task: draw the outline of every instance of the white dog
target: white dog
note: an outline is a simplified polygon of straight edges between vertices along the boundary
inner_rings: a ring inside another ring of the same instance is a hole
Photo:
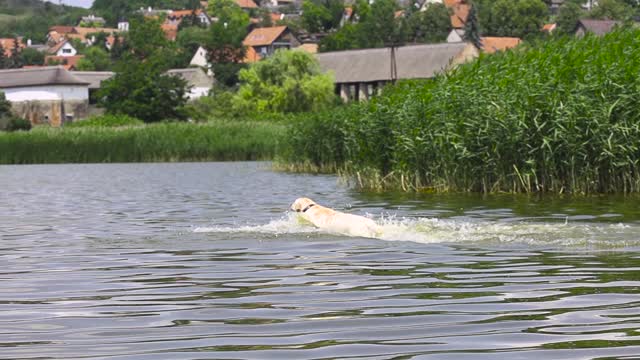
[[[374,238],[381,236],[381,229],[374,221],[368,218],[356,215],[343,213],[320,205],[308,198],[297,198],[291,206],[291,210],[298,212],[303,218],[319,228],[331,232],[346,235]]]

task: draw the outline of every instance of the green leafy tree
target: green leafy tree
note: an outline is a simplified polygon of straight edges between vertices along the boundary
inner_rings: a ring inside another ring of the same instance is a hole
[[[381,47],[402,42],[402,37],[400,23],[396,21],[395,14],[397,7],[395,0],[377,0],[371,6],[370,13],[358,24],[362,33],[367,35],[360,38],[364,40],[360,47],[372,48]]]
[[[485,23],[480,15],[480,22],[487,26],[487,35],[495,36],[526,37],[540,34],[540,30],[548,16],[548,7],[540,0],[497,0],[492,6],[487,3],[483,6],[491,6],[487,21]]]
[[[174,55],[175,59],[174,63],[174,67],[179,68],[184,68],[188,67],[191,60],[199,47],[207,41],[209,33],[207,29],[196,27],[188,27],[178,32],[176,40],[176,50]]]
[[[43,65],[45,57],[44,53],[32,48],[25,48],[20,52],[21,61],[23,65],[37,65],[35,66]]]
[[[173,64],[172,51],[160,28],[159,22],[155,20],[147,20],[143,22],[132,22],[131,29],[126,36],[125,41],[127,50],[122,53],[122,57],[114,66],[115,74],[112,78],[104,82],[98,94],[99,103],[111,114],[123,114],[138,118],[146,122],[160,121],[164,119],[175,119],[182,120],[186,118],[184,108],[186,101],[186,85],[185,81],[177,77],[166,75],[166,70]]]
[[[208,12],[219,19],[218,21],[212,24],[209,30],[209,35],[205,43],[208,55],[208,59],[211,64],[219,85],[230,87],[235,85],[238,80],[238,71],[243,67],[242,63],[246,53],[246,49],[243,43],[250,22],[249,17],[233,0],[214,0],[209,3]]]
[[[555,31],[557,34],[564,35],[572,34],[575,30],[578,22],[580,18],[584,15],[584,12],[580,5],[572,2],[567,2],[560,7],[556,18],[556,27]]]
[[[436,43],[445,41],[452,28],[449,10],[448,10],[446,6],[442,4],[437,3],[429,6],[427,8],[422,14],[421,19],[421,28],[420,26],[421,35],[419,38],[419,42],[430,43]]]
[[[634,14],[634,9],[630,5],[625,2],[621,0],[599,0],[597,3],[589,13],[588,16],[593,19],[612,20],[626,21],[631,20]]]
[[[302,7],[302,22],[306,30],[312,33],[319,32],[325,32],[339,27],[344,11],[344,3],[340,0],[304,0]]]
[[[476,48],[480,49],[482,48],[482,44],[480,36],[480,26],[479,28],[477,9],[476,5],[472,3],[470,8],[466,22],[464,27],[464,31],[463,40],[472,43]]]
[[[96,46],[92,46],[87,49],[84,54],[85,57],[78,61],[78,70],[83,71],[109,71],[112,66],[112,62],[110,57],[108,53],[100,47]]]
[[[234,106],[238,109],[250,112],[293,112],[316,111],[326,107],[333,103],[335,99],[333,81],[332,76],[322,72],[316,59],[309,53],[297,50],[278,50],[271,57],[252,65],[247,69],[240,71],[240,77],[242,84],[233,100]]]
[[[12,115],[12,110],[11,103],[7,100],[5,95],[4,92],[0,91],[0,118],[7,117],[8,117]]]
[[[6,55],[6,51],[3,46],[1,42],[0,45],[0,69],[4,69],[8,68],[8,58]]]
[[[11,49],[11,54],[8,60],[8,68],[20,68],[24,66],[21,56],[21,52],[20,43],[17,37],[13,37],[13,45]]]

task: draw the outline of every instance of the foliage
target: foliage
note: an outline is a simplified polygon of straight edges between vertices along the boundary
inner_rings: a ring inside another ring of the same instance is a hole
[[[403,22],[403,31],[404,41],[412,43],[436,43],[445,41],[452,28],[450,19],[449,10],[445,5],[437,3],[429,4],[425,11],[421,11],[412,7],[407,9]]]
[[[193,1],[189,0],[94,0],[92,7],[93,11],[104,18],[109,26],[115,26],[120,19],[130,19],[138,9],[151,7],[155,9],[189,9],[193,8]]]
[[[126,38],[128,50],[114,66],[115,75],[102,83],[102,87],[98,94],[100,104],[105,107],[109,114],[125,114],[149,122],[160,121],[164,119],[170,119],[181,120],[185,119],[183,107],[186,102],[186,82],[175,76],[169,76],[165,74],[171,64],[170,50],[167,46],[167,41],[162,34],[159,22],[154,20],[147,20],[143,22],[133,22]]]
[[[188,27],[178,32],[176,40],[176,51],[174,55],[174,68],[188,68],[191,60],[198,49],[201,45],[206,43],[209,34],[207,29],[196,27]]]
[[[268,121],[253,122],[241,121],[217,121],[204,124],[178,123],[163,123],[140,126],[120,127],[36,128],[29,132],[0,133],[0,164],[66,163],[182,161],[200,161],[261,160],[272,159],[284,130],[284,125]]]
[[[246,54],[246,49],[243,43],[249,23],[249,16],[232,0],[214,0],[209,3],[209,13],[218,18],[218,21],[213,23],[210,27],[209,31],[209,35],[205,46],[208,52],[208,60],[212,65],[215,76],[224,79],[220,82],[228,86],[233,86],[237,81],[237,75]]]
[[[569,35],[574,33],[578,22],[584,13],[580,5],[575,3],[569,2],[564,4],[559,8],[558,13],[556,19],[556,27],[555,31],[561,35]]]
[[[18,117],[13,114],[10,102],[6,98],[5,94],[0,91],[0,130],[8,131],[25,130],[30,130],[31,126],[30,122],[24,119]]]
[[[107,71],[111,70],[112,62],[109,54],[99,46],[90,46],[84,53],[84,57],[78,61],[77,68],[80,71]]]
[[[45,2],[38,0],[5,0],[0,2],[0,15],[8,14],[5,16],[0,16],[0,37],[5,38],[19,35],[27,39],[31,39],[35,42],[44,42],[49,28],[54,25],[75,25],[80,17],[86,15],[90,12],[86,9],[64,5],[58,5],[51,2]]]
[[[115,115],[109,114],[104,115],[91,117],[87,119],[68,123],[65,123],[65,128],[74,127],[72,128],[81,127],[111,127],[130,126],[134,126],[143,125],[144,122],[136,118],[121,114]]]
[[[630,5],[621,0],[599,0],[597,3],[589,13],[588,16],[593,19],[614,20],[627,21],[632,20],[633,15],[635,13]]]
[[[406,83],[386,89],[385,94],[366,104],[358,104],[343,110],[309,116],[304,122],[294,123],[281,150],[282,161],[302,164],[313,162],[319,167],[336,168],[359,179],[359,184],[375,188],[394,187],[405,190],[440,191],[593,193],[598,192],[640,192],[640,112],[637,104],[640,67],[640,30],[614,31],[602,37],[590,36],[579,39],[565,37],[549,39],[526,48],[482,57],[432,81]]]
[[[10,117],[6,126],[4,130],[9,132],[18,131],[27,131],[31,130],[32,126],[30,122],[28,120],[14,116]]]
[[[464,27],[464,31],[463,40],[472,43],[476,48],[481,49],[482,47],[482,42],[480,36],[480,26],[479,28],[477,9],[476,5],[472,3],[468,13],[467,20]]]
[[[45,57],[44,53],[32,48],[25,48],[20,52],[21,61],[23,65],[43,65]]]
[[[539,35],[542,27],[548,17],[548,8],[546,4],[540,0],[475,0],[473,5],[477,5],[479,23],[482,24],[482,35],[489,36],[502,36],[526,38]]]
[[[344,3],[340,0],[304,0],[302,6],[302,22],[306,30],[312,33],[321,32],[325,32],[339,27],[344,11]]]
[[[310,54],[304,51],[296,50],[278,50],[273,55],[262,61],[253,64],[247,69],[239,71],[242,84],[234,100],[234,107],[251,112],[292,112],[317,111],[328,106],[334,102],[333,81],[331,76],[322,72],[316,59]]]

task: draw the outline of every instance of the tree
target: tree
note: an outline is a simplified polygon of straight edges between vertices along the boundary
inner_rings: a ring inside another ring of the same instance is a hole
[[[209,62],[212,64],[212,67],[219,84],[229,87],[235,85],[238,79],[237,75],[239,70],[243,67],[242,63],[245,57],[246,49],[243,43],[249,23],[249,16],[232,0],[214,0],[209,3],[209,13],[217,17],[219,20],[211,25],[209,31],[209,35],[205,43]]]
[[[112,65],[111,59],[108,53],[100,47],[96,46],[92,46],[87,49],[84,54],[84,58],[80,59],[77,66],[79,71],[108,71],[111,69]]]
[[[135,19],[131,21],[130,30],[126,35],[125,41],[128,47],[136,58],[140,60],[144,60],[160,52],[164,53],[165,56],[171,57],[171,52],[167,50],[171,47],[170,43],[166,38],[161,26],[161,21],[157,19],[145,19],[141,21]]]
[[[449,11],[449,9],[443,4],[436,3],[428,6],[426,10],[422,12],[421,23],[421,28],[422,36],[419,38],[421,42],[428,43],[436,43],[446,41],[448,35],[452,29],[451,21]]]
[[[340,0],[304,0],[302,7],[302,22],[306,30],[312,33],[325,32],[339,27],[344,11],[344,3]]]
[[[580,5],[571,2],[567,2],[560,7],[556,19],[556,27],[555,32],[566,35],[571,34],[575,31],[578,22],[584,13]]]
[[[332,104],[335,98],[333,80],[331,75],[325,74],[321,71],[319,64],[313,55],[299,50],[278,50],[270,57],[260,62],[252,64],[250,68],[239,71],[242,84],[233,100],[234,106],[240,110],[260,112],[294,112],[317,111]]]
[[[479,27],[477,10],[476,5],[472,3],[470,8],[466,22],[464,27],[464,31],[463,40],[472,43],[476,48],[480,49],[482,48],[482,44],[480,36],[480,27]]]
[[[185,68],[189,66],[191,60],[198,49],[201,45],[206,43],[209,33],[207,29],[196,27],[188,27],[178,32],[175,44],[176,44],[175,61],[173,66],[177,68]]]
[[[181,120],[185,119],[184,106],[186,102],[186,82],[178,77],[166,75],[163,70],[162,62],[150,57],[144,62],[131,58],[120,62],[116,67],[116,75],[102,83],[102,88],[98,93],[99,103],[111,114],[124,114],[141,119],[146,122],[156,122],[165,119],[172,119]]]
[[[631,20],[634,14],[634,11],[632,7],[623,1],[619,0],[599,0],[597,3],[589,13],[588,16],[593,19],[614,20],[626,21]]]
[[[548,16],[548,7],[540,0],[498,0],[492,5],[485,4],[484,6],[491,6],[486,23],[480,15],[480,20],[487,28],[487,35],[495,36],[524,37],[540,34],[540,30]]]
[[[401,29],[400,25],[395,16],[396,6],[395,0],[377,0],[371,5],[370,12],[358,25],[363,34],[368,34],[360,39],[365,41],[360,47],[372,48],[389,46],[391,44],[395,45],[402,42]]]
[[[3,46],[1,41],[0,43],[0,69],[6,69],[8,66],[8,59],[6,55],[6,51]]]
[[[44,63],[45,57],[44,53],[32,48],[25,48],[20,52],[21,61],[23,65],[43,65]]]

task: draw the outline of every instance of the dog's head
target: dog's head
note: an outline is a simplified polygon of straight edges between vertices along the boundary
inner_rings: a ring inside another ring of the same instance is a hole
[[[312,199],[302,197],[295,200],[291,206],[290,209],[297,212],[304,212],[316,204]]]

